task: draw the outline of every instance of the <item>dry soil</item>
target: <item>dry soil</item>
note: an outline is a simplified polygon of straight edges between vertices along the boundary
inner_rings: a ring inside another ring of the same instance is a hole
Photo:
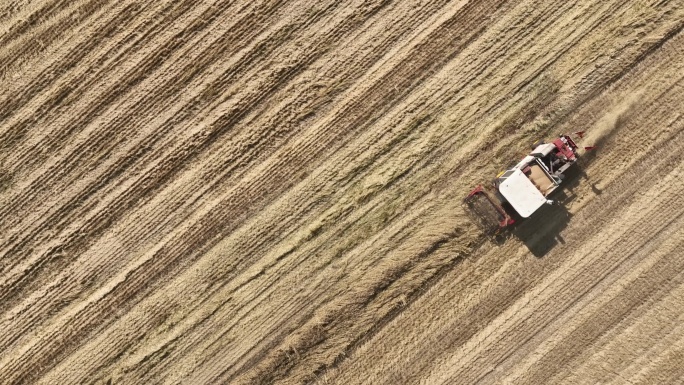
[[[684,383],[684,256],[684,0],[522,0],[348,0],[202,0],[8,0],[0,3],[0,380],[4,384],[255,384],[673,384]],[[534,140],[586,129],[584,144],[599,148],[581,156],[580,166],[558,197],[564,205],[547,208],[499,241],[484,237],[460,205],[469,190],[520,158]]]

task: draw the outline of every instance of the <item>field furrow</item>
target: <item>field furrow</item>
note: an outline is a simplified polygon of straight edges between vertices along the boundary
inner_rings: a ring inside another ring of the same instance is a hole
[[[684,134],[684,4],[680,1],[353,0],[348,2],[287,0],[117,1],[11,0],[0,5],[0,348],[0,382],[9,384],[226,383],[234,384],[571,383],[679,383],[681,378],[682,232],[682,156],[679,150]],[[496,240],[484,235],[460,205],[467,192],[518,161],[537,139],[586,130],[582,145],[597,145],[597,150],[584,153],[556,196],[561,205],[546,207]]]

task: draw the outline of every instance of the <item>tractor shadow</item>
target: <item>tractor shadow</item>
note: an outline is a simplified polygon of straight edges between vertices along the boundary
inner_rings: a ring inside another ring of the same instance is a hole
[[[545,205],[536,212],[529,218],[518,222],[509,234],[495,238],[496,243],[503,243],[507,237],[514,236],[519,239],[525,244],[532,254],[539,258],[543,257],[559,244],[565,244],[565,240],[561,234],[571,221],[572,215],[567,208],[571,202],[577,198],[575,190],[580,184],[590,187],[594,195],[602,195],[602,190],[597,187],[596,180],[592,178],[584,171],[591,162],[600,154],[602,149],[608,147],[621,130],[628,122],[631,112],[629,108],[613,115],[600,136],[594,138],[594,142],[586,144],[596,146],[596,150],[582,154],[575,166],[571,167],[567,172],[560,189],[555,192],[549,198],[557,201],[558,205]]]
[[[559,244],[565,244],[565,241],[561,233],[567,226],[571,219],[571,215],[563,205],[554,205],[552,206],[544,206],[529,218],[518,225],[512,232],[513,236],[521,240],[535,257],[539,258],[543,257]]]
[[[555,247],[560,244],[566,244],[565,240],[561,234],[571,221],[572,215],[567,208],[570,203],[578,197],[573,190],[582,183],[591,183],[588,177],[580,167],[574,166],[566,172],[566,177],[560,189],[550,196],[557,204],[543,206],[529,218],[520,222],[512,231],[512,235],[523,242],[534,256],[540,258],[545,256]],[[594,194],[601,194],[600,190],[591,184]]]
[[[524,243],[533,255],[539,258],[543,257],[559,244],[565,244],[565,240],[561,233],[568,225],[573,216],[567,208],[571,202],[577,198],[575,190],[579,185],[588,185],[594,195],[602,195],[602,190],[597,187],[596,180],[592,178],[584,171],[600,152],[602,148],[606,147],[620,131],[629,117],[629,113],[620,113],[611,124],[611,127],[607,130],[591,144],[597,147],[597,149],[583,154],[575,165],[568,170],[560,189],[549,197],[559,204],[543,206],[529,218],[520,222],[512,231],[511,235],[516,237]]]

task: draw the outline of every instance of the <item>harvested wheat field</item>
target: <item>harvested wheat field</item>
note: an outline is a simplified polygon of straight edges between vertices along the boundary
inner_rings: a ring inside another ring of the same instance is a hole
[[[646,384],[684,384],[684,0],[601,1],[333,0],[180,0],[8,0],[0,3],[0,364],[1,384]],[[534,140],[586,129],[584,145],[595,144],[599,149],[582,155],[579,170],[560,193],[564,202],[519,225],[508,237],[495,242],[484,235],[462,208],[462,199],[476,185],[491,180],[498,171],[519,160]]]

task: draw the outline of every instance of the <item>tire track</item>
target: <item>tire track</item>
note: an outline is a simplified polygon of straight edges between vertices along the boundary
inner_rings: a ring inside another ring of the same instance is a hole
[[[664,166],[672,163],[672,158],[679,159],[677,155],[666,156],[665,158],[669,160],[669,163],[667,162],[656,161],[656,159],[662,157],[657,155],[660,153],[655,153],[649,157],[649,160],[644,160],[641,167],[650,169],[649,166],[659,164],[661,171],[655,175],[657,175],[668,171],[668,168]],[[636,178],[640,176],[642,178],[639,183],[632,182],[632,186],[626,189],[628,194],[637,194],[639,190],[639,186],[641,186],[644,184],[649,184],[645,177],[642,176],[642,174],[633,169],[631,170],[635,175],[631,178]],[[611,202],[615,202],[616,205],[623,205],[627,206],[630,201],[623,196],[624,197],[618,197],[614,200],[611,199]],[[481,365],[478,365],[474,367],[470,366],[465,366],[463,370],[471,370],[475,368],[479,368],[481,369],[489,367],[485,364]],[[575,218],[577,220],[584,223],[596,223],[596,220],[592,221]],[[596,275],[586,271],[582,274],[584,274],[588,277],[595,277]],[[629,186],[628,178],[623,177],[622,180],[625,185]],[[600,264],[596,264],[591,266],[592,269],[597,269],[599,268],[594,266],[600,266]],[[681,128],[676,136],[677,137],[681,136]],[[666,144],[664,144],[664,152],[668,146],[666,140]],[[571,239],[567,239],[566,242],[570,243],[574,241]],[[613,188],[626,188],[623,186],[616,186]],[[607,211],[610,207],[606,207],[601,209]],[[507,346],[519,346],[516,344],[511,344]],[[659,180],[657,179],[650,179],[651,177],[649,174],[649,180]],[[573,285],[577,285],[577,279],[573,284]],[[643,227],[648,225],[642,224]],[[524,292],[524,290],[520,290],[520,292]],[[616,207],[611,209],[616,210]],[[543,311],[539,313],[544,314]],[[573,234],[577,236],[579,237],[579,235]],[[455,373],[452,375],[456,375]]]
[[[453,330],[469,330],[467,329],[477,330],[478,325],[487,323],[486,319],[482,320],[482,316],[477,316],[474,314],[464,314],[463,319],[465,323],[461,325],[452,325],[453,327],[449,328],[449,337],[453,336]],[[499,302],[501,297],[498,295],[493,297],[484,297],[480,300],[484,303],[491,304],[491,307],[481,308],[473,308],[474,311],[482,313],[490,311],[486,309],[495,309],[498,303],[502,304],[506,302]],[[525,290],[520,290],[509,287],[512,281],[508,283],[507,292],[516,292],[521,293]],[[456,342],[453,342],[446,345],[456,346],[460,345]],[[625,143],[631,143],[628,138]],[[644,116],[648,116],[648,114],[644,112]],[[590,219],[585,222],[591,223]],[[480,320],[479,322],[475,322],[474,320]],[[477,281],[476,277],[473,282]],[[498,313],[491,313],[494,315]],[[492,262],[496,264],[496,261]]]
[[[360,357],[409,311],[424,305],[422,292],[454,294],[436,285],[458,263],[459,284],[482,282],[482,296],[464,292],[484,305],[456,309],[423,308],[448,318],[457,334],[436,326],[422,333],[447,349],[436,362],[453,358],[455,339],[471,345],[483,326],[463,317],[467,310],[483,319],[501,319],[501,310],[525,295],[521,288],[533,288],[560,268],[561,261],[545,260],[509,285],[508,279],[526,264],[491,252],[496,265],[456,258],[478,246],[477,237],[447,228],[467,226],[453,203],[462,193],[452,182],[469,183],[497,166],[477,156],[487,150],[501,155],[516,151],[511,145],[556,125],[595,124],[606,105],[604,87],[629,83],[635,72],[655,88],[643,110],[625,117],[629,125],[657,122],[667,130],[647,137],[648,149],[679,136],[677,65],[644,70],[642,63],[663,52],[679,34],[673,4],[573,4],[429,2],[409,11],[414,4],[383,1],[303,9],[300,2],[269,2],[270,15],[245,3],[225,3],[235,8],[210,8],[219,2],[175,8],[182,19],[162,19],[146,25],[144,19],[171,3],[136,11],[104,46],[95,46],[63,73],[25,93],[18,86],[3,94],[27,97],[6,116],[0,135],[15,152],[5,159],[26,160],[1,198],[2,302],[0,373],[11,382],[133,382],[150,381],[305,382],[328,378],[348,366],[346,356]],[[534,340],[524,340],[526,331],[487,337],[471,358],[485,365],[463,369],[464,376],[480,377],[504,353],[506,365],[527,358]],[[590,164],[616,168],[598,184],[626,205],[643,202],[629,181],[656,181],[663,170],[647,177],[625,173],[639,163],[599,157]],[[418,348],[406,377],[368,376],[375,383],[426,379],[435,348],[409,342]],[[616,200],[590,198],[573,206],[578,216],[599,226],[601,213],[625,215]],[[555,308],[530,326],[542,330],[537,339],[555,334],[563,309]],[[646,308],[620,290],[615,311],[640,319]],[[72,52],[86,42],[65,33],[41,54]],[[539,376],[564,352],[557,343],[528,375]],[[614,326],[613,318],[597,313],[602,322],[588,333],[604,337]],[[620,136],[609,136],[604,143],[630,143],[639,133],[627,132],[620,122]],[[497,349],[493,338],[523,339],[519,349]],[[612,261],[599,261],[583,284],[601,276]],[[101,9],[81,25],[114,20]],[[561,333],[569,344],[586,337],[575,328]],[[238,8],[245,19],[234,18],[234,29],[220,22]],[[563,286],[567,309],[584,309]],[[626,23],[633,15],[648,15],[646,26]],[[81,83],[70,83],[84,73],[82,63],[96,64]],[[24,72],[20,82],[31,82],[43,69]],[[609,52],[615,60],[587,58],[591,52]],[[150,51],[159,43],[169,47],[159,59]],[[134,34],[142,27],[153,40],[140,41]],[[669,154],[654,160],[656,166],[679,158]],[[395,14],[391,32],[378,29]],[[576,344],[572,351],[577,361],[586,344]],[[569,242],[591,235],[569,231]],[[601,39],[615,31],[625,34],[619,39]],[[544,89],[552,76],[564,83]],[[138,80],[136,84],[110,86],[126,79]],[[556,376],[568,367],[565,362],[553,369]],[[502,131],[510,129],[512,136],[499,140]],[[577,118],[580,108],[594,115]],[[249,24],[258,14],[263,25]],[[68,64],[66,55],[52,61]],[[620,307],[626,300],[638,307]],[[32,157],[42,147],[46,154]]]
[[[32,14],[26,22],[22,23],[11,29],[10,33],[0,37],[0,78],[5,78],[8,74],[8,70],[20,63],[25,63],[32,58],[41,56],[46,50],[50,46],[60,39],[73,28],[78,26],[83,20],[81,15],[90,15],[106,7],[109,2],[95,0],[78,5],[69,11],[68,6],[74,2],[57,2],[48,7],[45,11]],[[51,24],[45,22],[54,15],[57,9],[63,14],[67,9],[68,13]],[[42,30],[34,31],[29,30],[38,24]]]
[[[82,211],[73,210],[92,197],[101,190],[104,185],[112,179],[120,176],[136,161],[146,154],[137,150],[135,154],[124,157],[103,174],[103,179],[95,181],[92,187],[84,189],[77,195],[73,197],[55,213],[45,218],[42,226],[38,226],[22,243],[18,243],[8,250],[7,254],[20,254],[20,250],[30,250],[27,244],[32,238],[36,241],[42,241],[38,234],[48,231],[53,232],[65,229],[71,220],[78,215],[82,215]],[[97,142],[84,141],[85,148],[76,149],[77,153],[84,154],[101,154],[111,150],[112,146],[122,143],[123,137],[117,142],[112,143],[111,137],[103,136]],[[75,163],[79,158],[66,160],[71,164],[59,164],[55,166],[55,170],[64,170],[83,169],[83,165]],[[40,186],[46,184],[44,180],[38,180],[26,190],[35,193],[41,190]],[[156,141],[162,138],[169,128],[165,130],[156,131],[151,138],[145,138],[145,141]],[[123,199],[139,199],[137,195],[131,193],[132,197],[124,194]],[[52,172],[45,175],[53,178],[60,173]],[[130,203],[121,207],[119,211],[124,212]],[[109,150],[96,147],[105,145],[109,146]],[[74,247],[78,249],[79,245],[75,242],[70,242]],[[26,196],[27,200],[33,200],[36,196]],[[56,253],[55,249],[48,251],[48,255]],[[150,147],[143,147],[143,151],[148,152]],[[90,163],[91,159],[86,158],[82,161]],[[72,183],[78,179],[78,174],[76,176]],[[158,151],[151,156],[159,155]],[[21,205],[22,201],[17,202]]]
[[[86,53],[91,51],[100,44],[101,44],[105,37],[114,33],[118,27],[125,25],[132,19],[139,7],[134,4],[130,4],[115,13],[113,18],[107,23],[93,36],[66,53],[61,59],[59,66],[62,70],[61,72],[56,71],[52,68],[46,67],[40,72],[30,82],[19,89],[19,94],[7,95],[3,98],[3,108],[0,112],[0,121],[4,121],[22,106],[45,90],[48,85],[53,84],[56,79],[64,72],[71,70],[79,64],[81,59]],[[15,146],[22,137],[27,133],[23,131],[15,132],[8,130],[2,133],[3,147],[10,148]]]
[[[672,287],[664,299],[654,301],[649,297],[647,304],[651,306],[642,314],[635,315],[622,322],[613,330],[605,335],[591,347],[591,353],[584,356],[571,371],[566,369],[555,376],[555,383],[576,381],[581,378],[594,378],[608,384],[613,380],[634,378],[633,368],[645,368],[647,361],[647,357],[657,357],[665,345],[682,334],[672,325],[680,325],[680,315],[678,311],[683,297],[682,285],[676,286],[672,280],[668,285]],[[680,280],[679,276],[675,281]]]
[[[192,239],[198,239],[205,242],[209,237],[205,235],[203,236],[199,234],[208,233],[207,228],[196,228],[192,230],[194,234],[191,233],[188,238]],[[147,280],[150,279],[149,275],[158,276],[158,274],[150,274],[150,270],[145,271],[148,267],[152,267],[145,263],[140,270],[141,274],[144,270]],[[140,282],[132,279],[126,282],[132,282],[130,286],[125,285],[130,288],[125,290],[134,290],[130,287],[141,287]],[[216,234],[217,227],[216,229],[215,221],[209,220],[204,223],[211,223],[210,229],[214,229],[210,233]],[[157,254],[156,258],[163,258],[162,255],[169,255],[171,248],[167,245],[164,249],[169,251],[163,252],[161,256]],[[189,250],[192,248],[193,244],[184,244],[182,250]],[[127,291],[123,291],[124,295],[127,297],[131,297],[131,292]],[[92,319],[92,317],[84,316],[85,319]],[[159,259],[154,264],[160,264]],[[181,255],[185,252],[177,253]],[[185,237],[184,241],[189,239]],[[203,141],[203,143],[207,143],[207,141]],[[170,264],[167,265],[173,265],[171,262]],[[212,139],[210,136],[208,139]],[[215,237],[215,235],[211,237]]]

